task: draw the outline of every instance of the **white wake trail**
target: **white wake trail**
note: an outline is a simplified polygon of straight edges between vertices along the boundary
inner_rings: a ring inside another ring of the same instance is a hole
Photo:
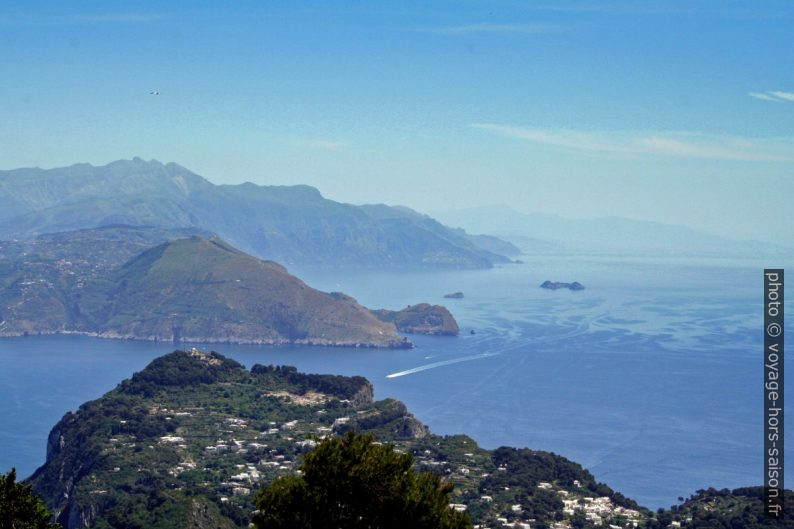
[[[498,355],[499,353],[488,352],[479,354],[466,356],[448,360],[436,362],[397,372],[386,375],[386,378],[395,378],[423,371],[457,363],[475,360]]]

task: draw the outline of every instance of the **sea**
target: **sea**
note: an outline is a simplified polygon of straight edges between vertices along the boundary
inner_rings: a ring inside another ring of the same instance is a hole
[[[522,257],[524,263],[503,265],[487,270],[402,272],[299,268],[289,270],[320,290],[346,292],[368,307],[398,309],[421,301],[446,305],[462,327],[458,337],[410,336],[416,347],[408,351],[292,346],[195,345],[202,349],[219,351],[249,367],[256,363],[293,365],[306,372],[364,375],[375,385],[376,398],[392,397],[405,402],[411,412],[436,434],[468,434],[484,447],[515,446],[554,452],[580,463],[602,481],[648,508],[667,507],[705,487],[731,488],[761,484],[763,467],[763,268],[783,265],[746,260],[549,255]],[[79,336],[39,336],[0,339],[0,473],[16,466],[19,477],[28,476],[44,462],[48,432],[65,413],[105,393],[159,356],[174,349],[174,344],[99,339]],[[539,289],[543,280],[582,282],[584,291]],[[464,299],[444,299],[444,294],[463,291]],[[786,483],[793,484],[794,474],[787,472]]]

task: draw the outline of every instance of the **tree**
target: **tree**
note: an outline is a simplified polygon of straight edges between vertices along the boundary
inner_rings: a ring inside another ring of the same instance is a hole
[[[349,433],[343,438],[334,437],[325,440],[306,456],[299,475],[278,478],[260,490],[254,499],[259,510],[253,522],[260,529],[428,529],[464,529],[472,527],[468,516],[449,507],[452,484],[443,484],[439,477],[428,473],[416,473],[413,468],[413,456],[395,451],[394,446],[377,444],[372,436]]]
[[[31,486],[16,482],[16,470],[12,469],[7,475],[0,475],[0,529],[60,529],[61,525],[50,523],[51,516],[42,500],[33,494]]]

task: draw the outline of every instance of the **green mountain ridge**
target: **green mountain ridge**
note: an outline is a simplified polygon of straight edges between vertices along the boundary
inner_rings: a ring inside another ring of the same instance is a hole
[[[479,527],[575,528],[612,526],[650,528],[679,527],[791,527],[792,523],[763,520],[758,487],[731,491],[701,491],[673,510],[652,513],[600,482],[579,465],[551,452],[503,447],[487,451],[466,435],[435,436],[396,399],[374,400],[372,385],[363,377],[303,374],[291,367],[254,365],[250,371],[220,354],[181,350],[159,358],[100,398],[66,414],[49,433],[46,463],[28,480],[66,529],[81,527],[131,529],[202,527],[247,527],[253,515],[253,495],[258,486],[297,471],[303,455],[325,435],[342,435],[351,430],[371,433],[414,457],[416,471],[435,473],[454,486],[451,508],[465,510]]]
[[[178,165],[135,159],[117,161],[101,167],[84,164],[47,170],[35,168],[0,171],[0,238],[27,238],[44,233],[92,228],[115,224],[142,225],[164,228],[194,228],[216,234],[250,254],[287,264],[413,268],[486,268],[509,259],[488,249],[515,248],[507,243],[479,238],[448,228],[431,218],[404,208],[381,205],[355,206],[325,199],[317,189],[307,186],[261,186],[250,183],[235,185],[216,185]]]
[[[525,497],[522,503],[533,510],[517,515],[509,505],[546,479],[573,487],[575,479],[584,490],[610,494],[630,511],[634,504],[600,484],[578,465],[553,454],[516,449],[484,450],[466,436],[434,436],[398,400],[373,401],[372,385],[362,377],[303,374],[291,367],[253,366],[249,371],[221,354],[178,351],[159,358],[98,400],[86,403],[75,412],[66,414],[49,435],[46,463],[30,478],[34,488],[68,529],[79,527],[183,527],[194,522],[195,512],[205,513],[216,527],[246,527],[252,513],[252,494],[256,485],[295,471],[302,455],[323,435],[340,435],[352,430],[367,432],[416,456],[418,470],[436,472],[456,484],[455,502],[468,503],[477,518],[494,519],[503,513],[516,520],[547,515],[543,507],[555,494],[539,490],[536,498]],[[504,469],[516,466],[509,478],[516,491],[506,491]],[[481,499],[490,494],[493,501]]]

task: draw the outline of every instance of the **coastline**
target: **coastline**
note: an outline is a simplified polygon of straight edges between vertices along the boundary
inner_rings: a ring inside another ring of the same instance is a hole
[[[114,340],[140,341],[157,343],[188,344],[255,345],[282,346],[295,345],[327,347],[332,348],[339,347],[369,349],[411,349],[416,346],[409,339],[404,337],[401,341],[395,341],[381,344],[370,342],[348,341],[337,341],[318,339],[260,339],[201,337],[187,337],[177,340],[155,336],[145,336],[130,334],[124,334],[110,331],[106,332],[65,330],[56,331],[12,332],[5,331],[0,333],[0,338],[19,338],[41,336],[67,336],[72,335]]]

